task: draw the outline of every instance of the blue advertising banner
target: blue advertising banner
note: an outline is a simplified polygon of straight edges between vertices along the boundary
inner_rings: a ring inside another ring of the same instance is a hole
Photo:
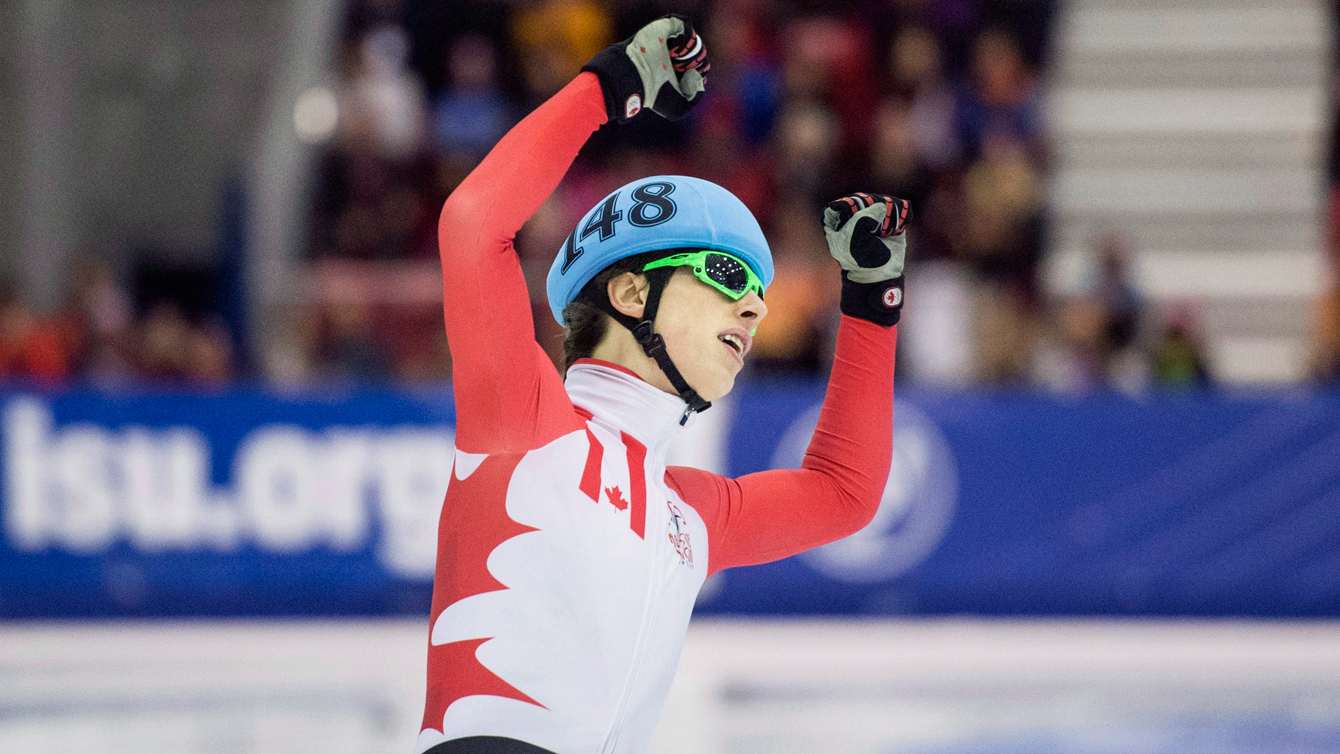
[[[700,613],[1077,615],[1340,616],[1340,395],[1292,396],[1161,395],[1138,400],[1113,394],[1072,399],[1040,395],[939,395],[901,391],[895,404],[894,463],[880,512],[870,526],[855,536],[779,563],[724,572],[700,602]],[[730,442],[732,473],[797,465],[816,419],[820,394],[781,393],[759,387],[742,391]]]
[[[701,614],[887,614],[1340,616],[1340,395],[1096,397],[1072,398],[1028,394],[941,394],[903,390],[896,403],[894,462],[879,515],[858,535],[785,561],[719,573],[704,587]],[[0,541],[0,617],[427,614],[438,516],[454,453],[454,408],[447,392],[268,393],[243,391],[208,395],[9,392],[0,395],[2,537]],[[707,424],[720,437],[694,436],[691,462],[733,474],[799,465],[822,398],[822,383],[745,383]]]
[[[427,612],[436,546],[436,524],[454,453],[454,409],[450,394],[385,393],[336,394],[104,395],[91,393],[11,394],[2,398],[4,543],[0,547],[0,616],[351,614]]]

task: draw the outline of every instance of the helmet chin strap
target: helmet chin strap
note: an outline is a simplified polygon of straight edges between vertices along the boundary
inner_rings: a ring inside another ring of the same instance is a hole
[[[663,267],[644,272],[649,283],[647,300],[640,321],[619,311],[610,303],[607,295],[602,298],[600,307],[614,319],[630,331],[647,356],[653,359],[686,404],[686,408],[680,420],[680,426],[684,425],[691,414],[704,411],[712,405],[705,400],[688,384],[670,358],[661,335],[652,330],[662,294],[675,268]]]

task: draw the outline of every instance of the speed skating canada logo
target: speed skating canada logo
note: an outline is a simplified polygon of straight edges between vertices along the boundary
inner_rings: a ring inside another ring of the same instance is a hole
[[[693,568],[693,558],[691,542],[684,516],[674,504],[667,501],[667,505],[671,516],[668,526],[668,537],[680,560],[680,564]]]

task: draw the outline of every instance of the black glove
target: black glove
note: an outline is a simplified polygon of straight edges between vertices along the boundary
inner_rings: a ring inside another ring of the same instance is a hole
[[[903,301],[903,274],[906,245],[905,227],[909,214],[908,201],[887,196],[861,192],[830,202],[823,212],[823,225],[830,252],[843,268],[843,287],[840,306],[843,314],[868,320],[889,327],[898,322]]]
[[[581,70],[594,72],[600,80],[605,99],[608,118],[622,123],[630,119],[645,107],[670,120],[679,120],[696,104],[704,90],[705,76],[710,68],[704,43],[687,17],[672,14],[660,18],[644,26],[633,37],[610,46],[591,59]]]

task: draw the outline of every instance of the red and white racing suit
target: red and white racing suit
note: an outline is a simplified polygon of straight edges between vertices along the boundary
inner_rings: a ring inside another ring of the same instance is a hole
[[[774,561],[853,533],[874,516],[890,469],[895,329],[843,316],[821,418],[800,470],[772,470],[732,479],[695,469],[665,466],[666,449],[677,432],[685,403],[616,365],[584,359],[569,370],[565,383],[536,342],[526,284],[512,241],[517,231],[556,187],[588,136],[607,120],[597,77],[585,72],[516,126],[452,195],[443,209],[439,227],[447,332],[453,357],[457,426],[455,463],[441,515],[431,618],[426,706],[417,752],[460,737],[495,736],[517,739],[561,754],[644,753],[668,693],[698,590],[707,576],[724,568]]]

